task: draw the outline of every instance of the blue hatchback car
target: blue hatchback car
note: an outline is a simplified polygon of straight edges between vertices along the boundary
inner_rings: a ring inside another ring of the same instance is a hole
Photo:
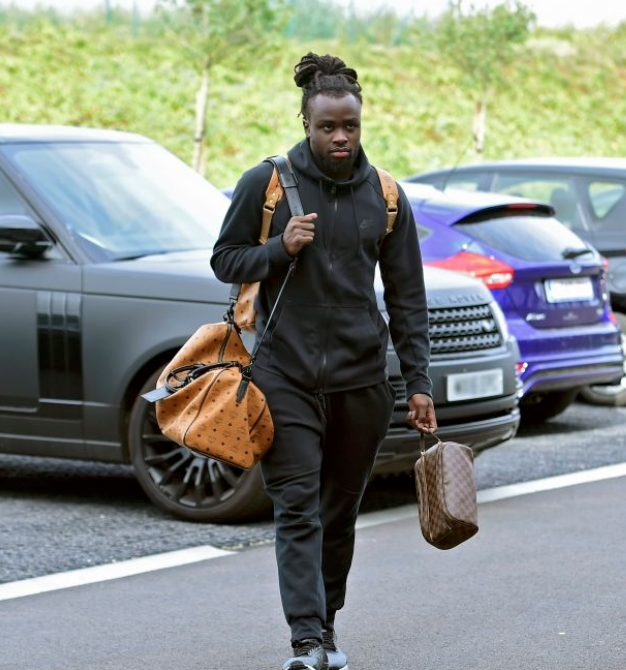
[[[511,333],[517,338],[521,355],[517,370],[523,385],[521,403],[522,417],[528,421],[541,422],[560,413],[574,400],[580,388],[590,384],[613,383],[623,375],[623,354],[619,328],[609,302],[605,276],[607,263],[595,249],[554,218],[552,206],[507,195],[449,190],[444,192],[426,184],[403,183],[403,188],[411,203],[418,228],[423,257],[427,264],[462,272],[478,277],[490,288],[506,317]]]

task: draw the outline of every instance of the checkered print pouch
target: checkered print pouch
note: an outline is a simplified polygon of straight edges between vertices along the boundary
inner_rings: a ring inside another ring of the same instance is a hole
[[[470,538],[478,532],[476,494],[474,472],[473,453],[470,447],[454,442],[443,442],[436,437],[437,443],[426,450],[425,435],[421,435],[421,453],[415,465],[415,475],[420,523],[423,536],[431,544],[440,549],[450,549]]]

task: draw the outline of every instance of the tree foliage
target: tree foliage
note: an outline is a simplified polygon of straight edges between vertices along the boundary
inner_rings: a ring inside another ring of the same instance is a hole
[[[286,18],[284,0],[181,0],[160,0],[158,7],[181,47],[200,76],[200,81],[196,95],[195,113],[194,148],[192,166],[203,175],[206,167],[206,150],[207,118],[210,89],[211,70],[218,65],[227,65],[233,68],[245,67],[257,56],[259,51],[271,49],[273,43],[278,36]]]
[[[491,8],[478,9],[471,3],[468,7],[460,0],[452,0],[448,10],[440,20],[438,28],[438,44],[440,51],[458,66],[472,86],[482,91],[501,82],[505,68],[517,58],[517,46],[524,43],[528,38],[535,19],[534,13],[519,0],[508,0]]]
[[[346,29],[346,17],[343,9],[334,3],[327,0],[292,0],[290,14],[287,31],[287,35],[292,38],[305,39],[329,39],[343,33]]]
[[[474,121],[474,131],[477,152],[482,152],[484,143],[487,97],[503,82],[506,69],[518,56],[518,47],[528,39],[536,18],[533,12],[519,0],[508,0],[491,8],[478,8],[461,0],[452,0],[447,11],[440,20],[437,32],[437,42],[440,52],[459,68],[474,94],[476,113]]]
[[[187,49],[199,68],[227,63],[236,67],[247,62],[258,50],[270,47],[283,28],[287,18],[287,6],[284,0],[191,0],[159,0],[157,7],[161,15],[170,29],[177,37],[180,45]]]
[[[438,26],[421,23],[413,34],[413,43],[395,46],[382,43],[347,42],[345,38],[318,40],[272,35],[271,47],[254,50],[254,58],[229,58],[212,68],[208,137],[206,145],[207,176],[218,186],[231,186],[244,170],[267,156],[280,153],[302,138],[302,123],[298,115],[301,94],[293,82],[293,65],[308,51],[337,54],[357,70],[364,90],[363,141],[371,161],[398,176],[453,165],[470,140],[468,119],[472,118],[475,90],[454,65],[445,60],[435,42]],[[132,29],[132,17],[116,9],[111,22],[106,22],[102,11],[54,18],[43,12],[18,15],[2,9],[0,15],[0,122],[65,124],[126,130],[150,136],[190,163],[194,120],[194,92],[198,86],[200,69],[186,45],[191,31],[178,35],[162,16],[144,16],[137,34]],[[483,156],[492,159],[532,156],[626,155],[626,59],[624,49],[625,25],[591,30],[534,29],[528,42],[516,46],[516,61],[505,69],[506,85],[489,108],[489,139]]]

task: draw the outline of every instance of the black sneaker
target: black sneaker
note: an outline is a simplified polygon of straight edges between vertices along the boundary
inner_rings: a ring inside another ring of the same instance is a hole
[[[323,646],[317,639],[305,639],[292,642],[292,646],[294,651],[294,656],[287,660],[283,665],[283,670],[328,670],[329,666],[327,656]]]
[[[346,654],[342,650],[337,647],[337,639],[334,630],[328,630],[324,629],[322,632],[323,642],[323,646],[327,654],[329,665],[329,670],[348,670],[348,662]]]

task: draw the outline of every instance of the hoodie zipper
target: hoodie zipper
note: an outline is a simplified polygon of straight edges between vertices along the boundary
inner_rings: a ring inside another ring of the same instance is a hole
[[[323,393],[327,385],[328,363],[328,358],[327,353],[329,341],[329,332],[331,320],[331,307],[329,303],[326,304],[326,313],[324,333],[325,333],[322,353],[320,370],[318,375],[319,385],[319,393]],[[329,228],[327,252],[328,256],[328,266],[331,283],[333,279],[334,269],[332,247],[332,243],[336,218],[338,209],[337,186],[334,182],[330,189],[330,193],[333,198],[333,213]]]
[[[331,220],[331,224],[329,229],[328,244],[329,268],[330,274],[332,275],[334,271],[333,263],[332,248],[332,242],[333,240],[335,223],[338,209],[337,186],[334,182],[331,186],[330,192],[333,199],[333,215]]]

